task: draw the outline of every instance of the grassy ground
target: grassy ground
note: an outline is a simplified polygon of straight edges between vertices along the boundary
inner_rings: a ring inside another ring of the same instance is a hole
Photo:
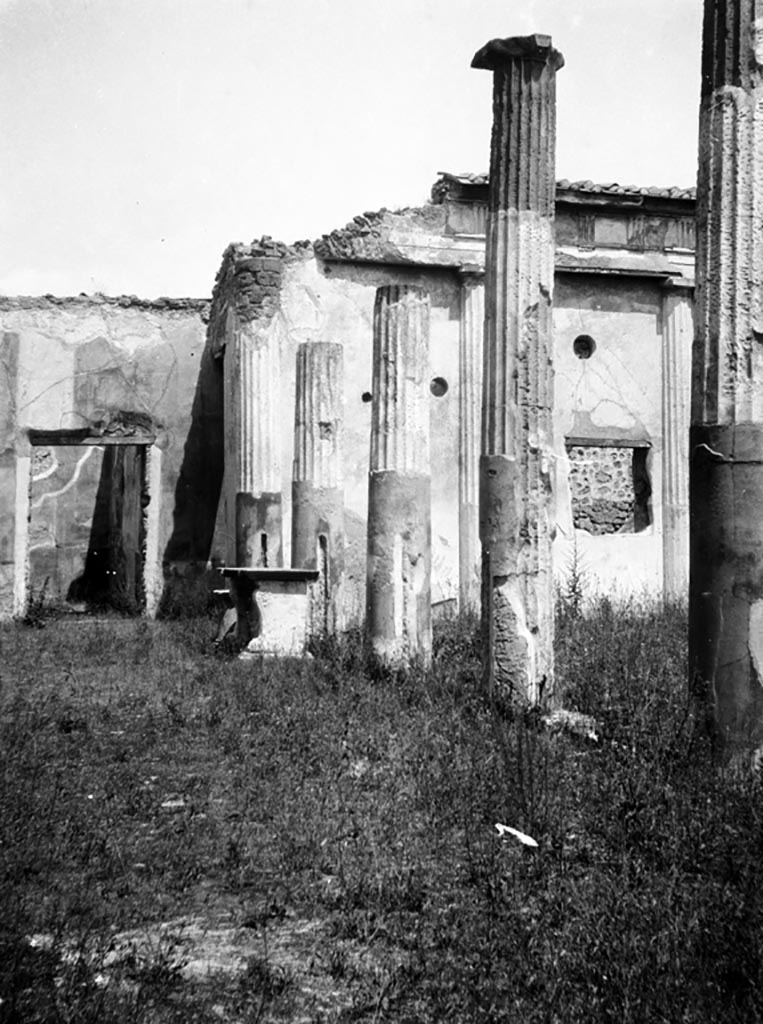
[[[763,810],[760,778],[727,778],[710,770],[708,751],[692,736],[684,687],[685,623],[680,613],[598,606],[584,616],[571,601],[560,607],[557,667],[566,705],[598,718],[599,743],[544,731],[532,716],[513,722],[490,711],[481,697],[474,627],[460,622],[440,629],[432,672],[379,680],[366,673],[359,642],[324,651],[310,663],[240,663],[213,652],[213,622],[49,621],[43,629],[17,626],[0,629],[0,911],[0,1022],[22,1022],[390,1021],[401,1022],[751,1022],[763,1020]],[[497,835],[496,821],[516,827],[537,839],[537,850]]]

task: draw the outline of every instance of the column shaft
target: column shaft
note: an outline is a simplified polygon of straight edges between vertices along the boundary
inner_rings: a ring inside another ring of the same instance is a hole
[[[693,353],[690,453],[690,676],[694,694],[721,757],[741,764],[763,752],[763,515],[763,322],[761,297],[763,258],[763,8],[762,0],[705,0],[703,40],[697,219],[697,249],[696,332]]]
[[[549,698],[553,685],[553,586],[551,560],[552,374],[551,308],[554,264],[555,138],[555,72],[564,62],[546,35],[492,41],[476,54],[471,66],[493,70],[493,120],[487,236],[482,435],[480,474],[480,532],[482,544],[482,606],[486,685],[508,703],[534,703]]]
[[[296,372],[295,444],[292,491],[292,566],[302,568],[318,568],[321,572],[320,580],[312,587],[311,629],[323,635],[341,627],[341,588],[344,566],[344,509],[342,484],[341,445],[343,387],[343,347],[337,343],[302,343],[297,349]]]
[[[254,322],[236,323],[227,340],[224,357],[225,417],[227,490],[230,516],[228,562],[242,567],[259,566],[275,567],[282,565],[281,511],[280,394],[281,388],[278,340],[271,332]]]
[[[378,288],[374,312],[372,417],[369,486],[367,592],[367,629],[372,650],[379,661],[391,667],[402,667],[412,661],[428,662],[431,656],[431,485],[430,478],[428,380],[429,362],[429,299],[421,289],[403,285]]]

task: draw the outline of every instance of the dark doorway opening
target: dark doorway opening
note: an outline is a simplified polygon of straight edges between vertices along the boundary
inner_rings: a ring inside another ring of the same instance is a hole
[[[30,493],[29,566],[29,602],[44,607],[56,606],[71,613],[114,611],[132,616],[144,613],[146,606],[145,578],[148,492],[147,477],[148,450],[153,438],[68,438],[64,432],[49,432],[45,438],[32,436],[33,451]]]

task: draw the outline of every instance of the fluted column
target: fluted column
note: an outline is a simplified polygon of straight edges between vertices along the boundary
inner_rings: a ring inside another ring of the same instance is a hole
[[[280,409],[281,382],[278,340],[268,328],[259,326],[257,321],[243,322],[233,315],[224,353],[224,418],[227,486],[229,513],[233,521],[229,524],[228,563],[241,567],[278,566],[282,564]]]
[[[297,568],[319,569],[321,576],[312,589],[311,629],[325,635],[340,627],[341,586],[344,566],[344,521],[341,442],[343,386],[343,347],[339,344],[315,342],[300,344],[297,350],[294,458],[292,492],[292,565]]]
[[[482,545],[482,611],[486,686],[510,705],[548,700],[553,688],[553,586],[551,561],[552,435],[552,358],[551,309],[554,265],[555,135],[555,73],[564,63],[546,35],[493,40],[476,54],[471,66],[493,70],[493,121],[487,234],[482,439],[480,469],[480,533]]]
[[[691,350],[693,334],[692,285],[672,282],[667,285],[663,300],[662,391],[663,459],[662,487],[663,593],[666,601],[686,601],[688,597],[689,565],[689,482],[688,451],[691,386]]]
[[[704,14],[697,218],[697,254],[696,327],[692,373],[692,422],[690,438],[690,674],[695,698],[713,736],[719,756],[742,764],[763,751],[763,408],[763,0],[705,0]]]
[[[390,667],[402,667],[412,661],[428,662],[431,656],[431,494],[429,443],[429,298],[423,290],[412,286],[394,285],[377,288],[374,312],[372,414],[369,484],[367,591],[367,628],[372,651],[380,662]]]
[[[479,493],[480,422],[482,399],[482,376],[484,313],[484,272],[465,268],[461,271],[461,311],[459,345],[459,602],[461,611],[478,609],[480,598]]]

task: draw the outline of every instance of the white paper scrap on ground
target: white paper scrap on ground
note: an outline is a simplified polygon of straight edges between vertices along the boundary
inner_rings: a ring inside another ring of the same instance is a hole
[[[538,847],[538,842],[528,835],[512,827],[498,823],[494,824],[499,836],[503,839],[507,836],[511,836],[515,838],[524,845],[532,847]]]

